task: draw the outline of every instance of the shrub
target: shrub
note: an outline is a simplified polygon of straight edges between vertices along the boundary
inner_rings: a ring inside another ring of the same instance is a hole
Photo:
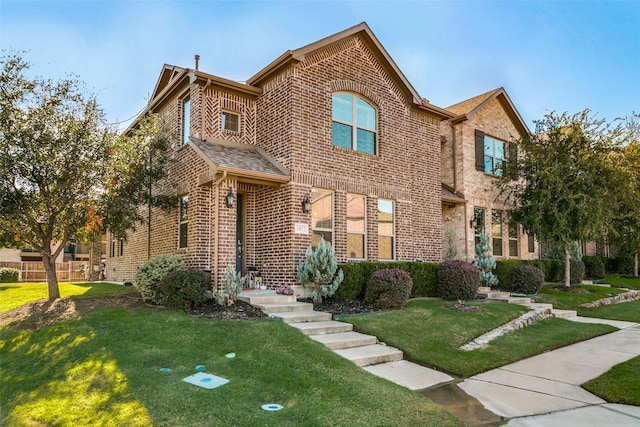
[[[485,233],[481,233],[479,237],[479,242],[475,247],[475,262],[480,272],[480,280],[482,286],[491,287],[496,287],[498,284],[498,278],[492,273],[496,266],[496,262],[492,254],[489,236]]]
[[[459,248],[457,230],[452,226],[446,226],[444,230],[443,237],[443,260],[453,260],[458,259],[462,256]]]
[[[439,266],[437,273],[438,280],[436,290],[439,297],[446,300],[456,300],[463,301],[476,298],[478,289],[480,285],[480,272],[476,266],[467,263],[464,261],[455,260],[442,262]]]
[[[233,266],[230,265],[226,267],[224,274],[223,281],[224,292],[222,292],[223,296],[220,295],[220,291],[216,290],[214,292],[214,297],[219,305],[233,305],[247,278],[242,276],[240,272],[237,272]]]
[[[594,256],[584,256],[582,260],[585,266],[585,277],[592,279],[601,279],[606,276],[605,269],[605,264],[602,257]]]
[[[163,296],[164,304],[171,308],[180,309],[191,309],[203,304],[207,298],[205,294],[206,290],[204,272],[192,269],[180,269],[170,273],[160,282],[159,287]]]
[[[614,273],[625,275],[629,275],[633,274],[634,266],[634,257],[630,255],[619,255],[614,258],[609,258],[607,265],[607,271]]]
[[[310,247],[306,250],[305,260],[299,263],[297,267],[297,282],[304,287],[312,289],[312,300],[321,303],[324,296],[329,296],[333,295],[344,278],[342,270],[338,268],[335,252],[330,244],[329,244],[322,239],[315,250]]]
[[[521,265],[526,261],[520,260],[497,260],[496,263],[495,274],[499,281],[499,288],[504,291],[511,291],[513,286],[514,278],[514,272],[516,268]]]
[[[431,297],[436,296],[436,288],[438,264],[430,262],[408,262],[408,271],[413,281],[413,286],[411,294],[411,297]]]
[[[540,269],[532,265],[522,264],[517,266],[516,266],[513,272],[513,284],[512,288],[513,292],[530,295],[538,293],[541,289],[544,283],[544,272]]]
[[[552,259],[544,258],[526,262],[541,269],[545,273],[545,282],[557,282],[562,280],[563,274],[563,265],[561,261],[557,259]]]
[[[141,266],[136,272],[134,276],[134,284],[145,302],[156,304],[160,304],[163,302],[162,293],[159,287],[160,282],[170,273],[184,268],[184,262],[179,255],[166,254],[162,254],[151,259]]]
[[[15,268],[4,267],[0,267],[0,283],[14,283],[19,281],[19,270]]]
[[[585,265],[583,261],[580,261],[572,259],[570,261],[570,284],[574,285],[581,284],[585,274]],[[561,281],[565,280],[564,279],[564,270],[566,264],[562,263],[561,268]]]
[[[405,271],[395,268],[390,269],[384,269],[377,271],[371,275],[367,282],[364,301],[369,304],[382,309],[400,308],[405,306],[409,298],[413,286],[413,282],[409,274]]]
[[[351,301],[360,299],[365,288],[367,277],[364,277],[363,268],[364,263],[359,263],[341,264],[340,268],[343,272],[344,279],[334,294],[332,298],[341,301]]]

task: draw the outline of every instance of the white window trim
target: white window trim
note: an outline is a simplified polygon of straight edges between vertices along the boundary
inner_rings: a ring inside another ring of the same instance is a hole
[[[181,116],[181,141],[180,145],[186,145],[191,134],[190,131],[191,106],[190,97],[190,93],[186,93],[180,100]],[[189,124],[185,118],[185,110],[184,106],[187,101],[189,102]]]
[[[389,199],[378,199],[377,202],[381,200],[386,201],[391,201],[392,205],[393,230],[391,235],[385,234],[381,234],[378,230],[378,237],[382,236],[383,237],[392,237],[392,258],[388,259],[384,258],[380,258],[380,254],[378,250],[378,261],[395,261],[397,258],[396,241],[397,243],[396,236],[396,218],[397,214],[396,209],[397,209],[397,205],[396,201]],[[378,246],[379,249],[379,243]]]
[[[188,209],[189,205],[188,194],[179,197],[178,218],[178,235],[177,248],[181,250],[188,248],[188,240],[189,220]],[[182,201],[185,197],[187,200],[187,218],[184,222],[181,218],[182,205]],[[185,239],[186,245],[181,247],[181,229],[183,224],[186,224],[187,227]]]
[[[242,128],[241,124],[242,122],[242,115],[238,112],[230,110],[222,110],[220,117],[221,129],[226,132],[236,133],[240,133]],[[238,118],[238,128],[237,130],[233,130],[225,128],[224,125],[223,118],[225,113],[230,114],[236,115]]]
[[[332,247],[334,247],[335,237],[335,191],[329,189],[319,188],[312,188],[312,195],[314,191],[320,191],[331,194],[331,216],[332,228],[311,228],[312,236],[314,231],[327,232],[331,232],[332,240],[333,241],[325,243],[330,243]],[[312,208],[312,214],[313,212],[313,206]]]
[[[367,219],[367,197],[364,195],[353,193],[347,193],[347,199],[350,195],[353,196],[358,197],[363,199],[364,217],[364,229],[363,233],[357,233],[349,232],[347,228],[347,236],[350,234],[357,235],[363,235],[363,258],[352,258],[347,255],[347,260],[356,260],[361,261],[367,259],[367,226],[368,222]],[[344,219],[349,219],[346,215]],[[394,225],[395,227],[395,220]],[[395,249],[394,252],[395,255]]]
[[[333,118],[333,107],[332,110],[332,122],[334,122],[345,125],[350,126],[352,130],[352,134],[351,141],[352,145],[351,150],[364,154],[373,155],[378,155],[378,124],[379,112],[375,105],[374,105],[366,98],[355,92],[342,91],[332,92],[332,101],[333,99],[333,95],[342,93],[351,95],[355,98],[352,104],[352,111],[353,123],[350,123]],[[357,124],[357,98],[359,98],[366,102],[375,111],[376,127],[375,129],[360,127]],[[357,150],[357,129],[362,129],[374,133],[374,153],[369,153]],[[338,148],[344,148],[343,146]]]

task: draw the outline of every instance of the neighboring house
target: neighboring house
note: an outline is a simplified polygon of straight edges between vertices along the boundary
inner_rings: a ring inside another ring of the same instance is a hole
[[[151,257],[164,253],[179,253],[190,267],[211,271],[214,285],[221,286],[222,273],[229,264],[243,273],[259,270],[265,286],[295,285],[295,271],[307,248],[324,239],[333,245],[339,262],[366,260],[411,260],[440,261],[442,252],[441,165],[440,161],[441,121],[456,115],[430,104],[418,94],[365,23],[361,24],[298,49],[287,51],[243,84],[202,72],[197,67],[190,69],[164,65],[146,111],[156,112],[173,133],[176,163],[171,173],[171,189],[181,202],[172,212],[153,211],[147,225],[130,234],[126,242],[110,241],[106,272],[108,280],[131,281],[137,268]]]
[[[519,139],[529,130],[504,89],[499,88],[446,108],[456,116],[441,123],[442,135],[442,209],[443,227],[453,227],[457,233],[459,247],[468,262],[475,258],[475,246],[482,231],[490,235],[494,258],[499,259],[529,259],[538,258],[538,244],[533,237],[525,234],[519,224],[511,223],[506,214],[508,206],[493,185],[496,175],[500,174],[500,164],[509,154],[509,142]]]

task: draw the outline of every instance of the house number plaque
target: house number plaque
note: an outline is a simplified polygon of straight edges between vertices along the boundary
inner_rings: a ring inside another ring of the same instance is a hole
[[[308,235],[309,233],[309,228],[308,224],[300,223],[296,223],[294,226],[294,230],[295,234],[299,234]]]

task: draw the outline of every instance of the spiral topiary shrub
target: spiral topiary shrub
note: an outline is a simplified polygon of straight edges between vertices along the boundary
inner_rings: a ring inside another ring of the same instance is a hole
[[[15,268],[4,267],[0,267],[0,283],[14,283],[18,282],[19,278],[19,270]]]
[[[163,297],[164,304],[170,308],[179,309],[191,309],[203,304],[207,299],[205,292],[206,290],[204,274],[202,271],[191,269],[180,269],[170,273],[160,282],[159,287]]]
[[[512,288],[513,292],[529,295],[538,293],[541,289],[544,283],[545,275],[542,270],[532,265],[522,264],[514,268],[513,277],[513,284]]]
[[[141,266],[136,272],[134,276],[134,285],[139,292],[144,301],[154,304],[162,304],[163,300],[162,292],[159,286],[162,280],[170,273],[184,268],[184,262],[179,255],[167,254],[162,254],[151,259]]]
[[[405,306],[410,296],[413,285],[411,277],[407,272],[396,268],[379,270],[373,273],[367,281],[364,302],[378,308],[385,309],[400,308]]]
[[[476,298],[480,282],[480,272],[477,267],[461,260],[444,261],[439,265],[437,273],[438,280],[436,286],[436,292],[439,297],[445,300],[456,301],[464,301]]]

